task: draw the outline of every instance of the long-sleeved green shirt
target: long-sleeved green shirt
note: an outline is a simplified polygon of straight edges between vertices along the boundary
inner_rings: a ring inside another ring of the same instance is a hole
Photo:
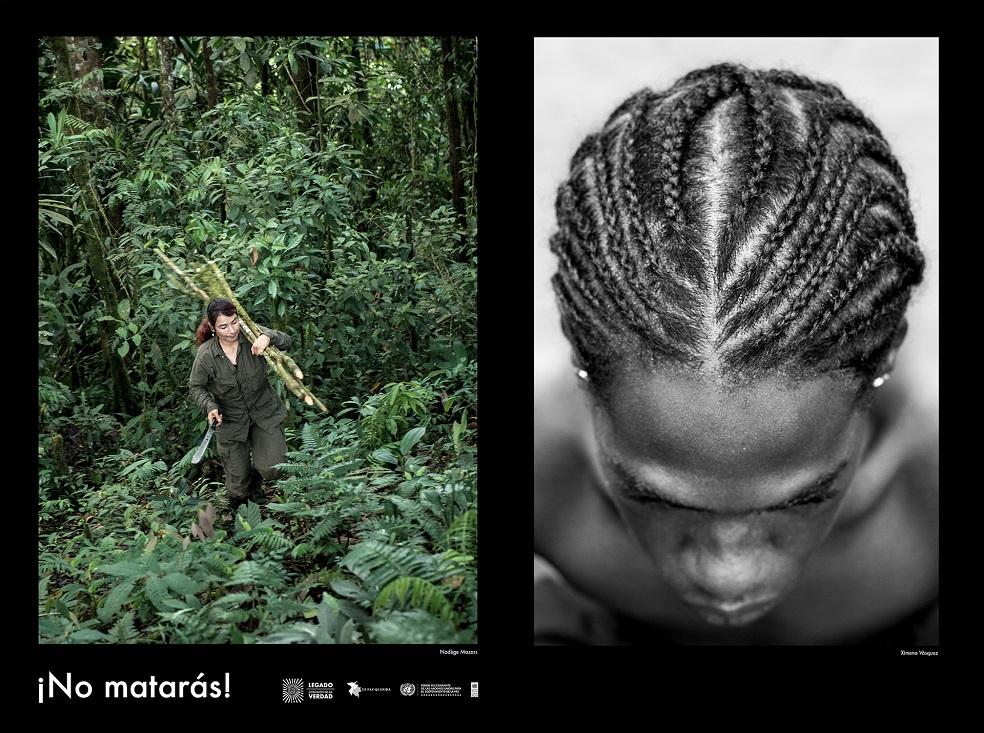
[[[239,349],[235,366],[228,358],[215,336],[199,346],[189,378],[189,393],[192,400],[206,413],[218,408],[222,416],[222,423],[216,431],[217,440],[221,442],[247,440],[251,423],[255,423],[270,431],[281,425],[287,410],[274,392],[266,376],[267,369],[266,358],[251,353],[251,344],[241,330],[239,336]],[[290,349],[290,336],[278,331],[261,328],[261,332],[269,336],[272,345],[281,350]]]

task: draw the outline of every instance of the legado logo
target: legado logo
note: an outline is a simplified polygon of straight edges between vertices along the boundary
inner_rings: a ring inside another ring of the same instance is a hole
[[[283,699],[285,703],[299,703],[303,701],[304,697],[304,686],[303,679],[292,678],[283,680]]]
[[[331,700],[334,696],[334,686],[332,682],[311,682],[307,684],[307,698],[310,700]]]

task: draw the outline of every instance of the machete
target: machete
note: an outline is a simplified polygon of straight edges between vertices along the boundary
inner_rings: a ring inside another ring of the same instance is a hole
[[[201,461],[217,425],[217,420],[213,419],[201,443],[195,453],[191,461],[192,464],[196,464]]]

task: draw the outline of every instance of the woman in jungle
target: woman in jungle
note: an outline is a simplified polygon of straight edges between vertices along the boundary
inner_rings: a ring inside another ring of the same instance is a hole
[[[581,143],[556,199],[558,229],[549,242],[559,264],[552,281],[574,363],[568,375],[535,396],[534,644],[841,644],[934,645],[938,643],[938,439],[933,415],[918,411],[911,386],[888,381],[907,328],[904,310],[924,271],[904,174],[877,127],[835,87],[784,71],[761,71],[725,64],[690,72],[665,92],[639,91],[614,110],[604,127]]]
[[[224,469],[230,506],[233,510],[259,488],[260,481],[274,481],[281,475],[275,467],[285,459],[286,445],[282,425],[286,410],[268,382],[266,359],[261,355],[270,344],[283,351],[290,347],[290,337],[276,330],[264,329],[251,346],[240,326],[239,318],[233,303],[225,299],[215,299],[208,305],[206,314],[196,331],[198,348],[189,379],[190,397],[206,414],[209,425],[215,420],[217,447]]]

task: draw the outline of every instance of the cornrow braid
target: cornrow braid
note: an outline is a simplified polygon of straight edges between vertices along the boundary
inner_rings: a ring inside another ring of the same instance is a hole
[[[729,63],[692,71],[662,93],[643,88],[618,105],[601,130],[586,137],[572,158],[569,179],[559,187],[556,206],[558,229],[549,242],[559,261],[553,280],[564,328],[579,360],[599,389],[620,358],[643,352],[656,362],[714,369],[723,378],[737,382],[776,370],[795,375],[837,370],[860,378],[870,373],[888,349],[913,288],[921,281],[925,263],[918,249],[904,173],[877,127],[834,86],[784,70],[756,71]]]
[[[758,257],[748,263],[739,276],[733,279],[725,291],[716,314],[717,319],[722,320],[753,293],[760,283],[787,235],[798,222],[814,192],[820,174],[822,161],[827,149],[830,121],[828,116],[820,112],[813,121],[807,141],[806,152],[802,165],[800,178],[790,202],[777,217],[762,247]],[[733,330],[726,329],[721,338],[731,338],[740,323],[736,322]]]
[[[770,286],[763,297],[754,302],[745,310],[736,314],[731,318],[738,323],[726,325],[724,333],[733,334],[738,327],[749,328],[778,306],[782,297],[787,293],[788,288],[800,274],[805,265],[816,255],[816,246],[825,234],[834,217],[848,181],[862,147],[857,141],[837,163],[836,172],[825,188],[819,192],[820,200],[817,214],[806,242],[798,248],[789,265]]]
[[[898,191],[892,184],[883,182],[877,184],[869,182],[851,212],[845,219],[835,244],[828,247],[826,257],[808,281],[787,314],[774,328],[781,329],[791,326],[808,307],[816,304],[813,323],[807,321],[790,329],[789,334],[790,341],[805,329],[807,335],[814,333],[834,315],[847,297],[856,291],[857,286],[864,277],[872,256],[883,256],[888,244],[903,247],[897,253],[898,257],[907,261],[912,268],[921,271],[923,265],[920,254],[914,244],[915,229],[911,214]],[[905,225],[903,232],[893,233],[883,240],[877,240],[871,255],[856,268],[853,280],[843,294],[834,294],[832,307],[825,309],[821,306],[826,297],[814,298],[816,291],[838,266],[842,268],[849,243],[856,234],[863,217],[871,214],[872,209],[884,205],[891,206]]]
[[[752,80],[748,84],[749,104],[754,113],[754,151],[753,160],[748,179],[742,188],[739,201],[732,209],[723,239],[718,249],[717,282],[724,282],[731,270],[739,243],[740,225],[747,220],[750,207],[757,198],[762,184],[766,177],[773,150],[773,129],[772,124],[774,100],[768,88],[758,81]]]
[[[762,77],[769,83],[785,88],[800,91],[815,92],[834,99],[843,100],[844,96],[839,88],[831,84],[820,82],[787,70],[771,70],[762,73]]]
[[[643,222],[642,211],[633,173],[634,167],[634,139],[642,114],[642,110],[647,106],[655,103],[661,99],[647,90],[643,90],[626,101],[616,112],[630,115],[630,120],[627,124],[626,137],[621,169],[618,174],[624,182],[627,203],[626,210],[632,241],[635,245],[633,249],[640,261],[640,266],[644,274],[657,273],[660,265],[658,248],[653,245]],[[621,115],[613,115],[608,124]]]
[[[824,282],[840,258],[850,238],[854,235],[862,216],[866,213],[875,193],[874,185],[868,184],[856,201],[850,212],[844,219],[838,235],[833,244],[828,243],[825,256],[821,265],[815,269],[786,313],[773,327],[777,331],[783,332],[794,324],[799,317],[813,302],[813,296],[820,284]],[[787,338],[794,335],[796,331],[789,331]]]
[[[887,349],[903,315],[909,296],[905,290],[887,291],[867,309],[864,315],[843,328],[814,341],[805,351],[810,363],[814,363],[831,368],[843,368],[847,366],[859,374],[865,382],[875,374],[876,366]]]
[[[659,321],[654,320],[654,309],[649,307],[655,294],[639,288],[636,275],[640,265],[636,254],[637,248],[631,246],[627,231],[631,231],[627,204],[621,185],[612,179],[621,169],[618,159],[625,151],[619,143],[624,130],[610,132],[598,140],[597,159],[591,159],[598,172],[598,180],[604,183],[599,195],[606,226],[605,233],[598,239],[598,253],[609,264],[608,273],[617,280],[617,285],[612,291],[614,301],[628,319],[640,326],[646,338],[666,336],[669,331],[678,339],[695,337],[689,333],[694,327],[685,316],[691,297],[689,293],[676,291],[676,299],[683,304],[675,314],[665,313]],[[668,287],[673,287],[673,280],[668,280]],[[606,152],[603,146],[604,141],[608,143]]]
[[[908,264],[910,272],[920,271],[924,265],[922,255],[909,237],[901,233],[895,233],[879,239],[858,266],[853,274],[843,287],[834,294],[832,302],[809,328],[807,336],[822,330],[832,318],[840,314],[842,308],[850,297],[857,295],[860,285],[875,273],[879,265],[891,266],[894,261],[888,257],[892,253],[900,260]]]

